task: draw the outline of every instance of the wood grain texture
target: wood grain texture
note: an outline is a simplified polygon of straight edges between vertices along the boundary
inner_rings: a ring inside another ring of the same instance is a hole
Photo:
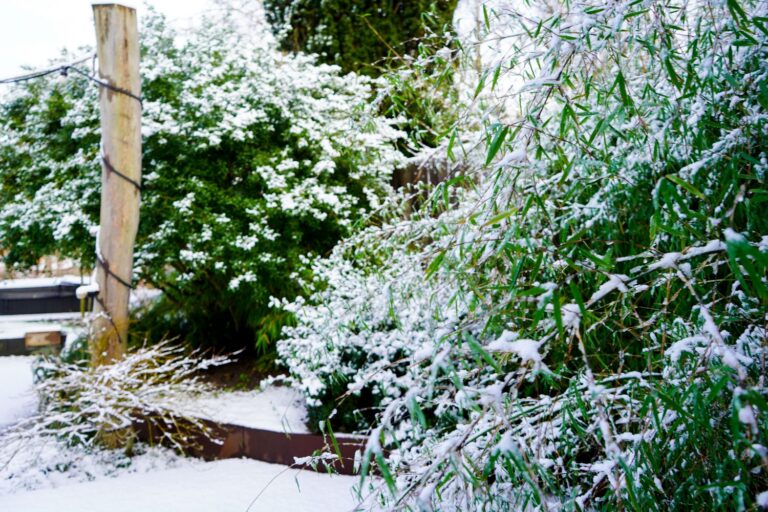
[[[140,191],[132,184],[102,165],[102,186],[99,236],[98,240],[100,253],[112,272],[127,282],[132,282],[133,250],[139,221]],[[117,4],[94,4],[93,9],[95,24],[100,79],[112,85],[140,96],[139,47],[136,10]],[[141,183],[141,104],[134,98],[101,86],[100,100],[103,153],[115,168],[137,182]],[[99,266],[96,277],[100,291],[101,304],[95,304],[96,316],[92,326],[90,345],[93,365],[108,363],[123,356],[128,332],[128,307],[130,290]]]

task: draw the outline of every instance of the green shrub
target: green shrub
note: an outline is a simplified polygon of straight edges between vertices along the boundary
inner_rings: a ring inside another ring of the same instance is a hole
[[[158,16],[145,20],[142,36],[143,116],[143,195],[135,262],[139,277],[164,292],[164,300],[176,309],[166,330],[198,345],[267,348],[286,316],[269,308],[270,297],[294,297],[300,292],[296,280],[299,261],[327,253],[341,236],[348,235],[359,216],[382,207],[390,190],[389,177],[402,158],[393,143],[401,134],[366,105],[371,93],[369,79],[351,74],[341,77],[335,67],[315,64],[311,58],[299,55],[283,56],[267,34],[241,30],[226,16],[208,22],[180,46],[174,43],[175,35]],[[98,223],[100,162],[97,87],[75,75],[68,78],[42,79],[17,86],[2,100],[0,120],[0,249],[4,250],[7,265],[31,266],[40,256],[53,253],[78,258],[85,267],[93,264],[94,241],[89,231]]]

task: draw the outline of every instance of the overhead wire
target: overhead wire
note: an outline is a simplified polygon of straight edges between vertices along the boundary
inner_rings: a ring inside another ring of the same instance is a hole
[[[0,84],[12,84],[25,82],[44,77],[57,73],[66,77],[72,71],[104,88],[129,97],[139,102],[140,107],[143,107],[142,98],[138,95],[126,89],[114,85],[108,82],[95,77],[95,64],[96,54],[68,63],[0,80]],[[107,172],[114,174],[135,187],[139,193],[143,190],[140,183],[124,173],[117,170],[106,155],[102,152],[101,157],[103,165]],[[97,248],[97,265],[109,276],[128,289],[134,289],[133,283],[123,278],[111,270],[109,263],[102,258]],[[94,73],[90,74],[76,66],[93,59],[94,65]],[[97,291],[95,298],[106,312],[107,309]],[[119,332],[112,322],[119,337]],[[109,321],[113,319],[108,315]]]
[[[62,74],[66,74],[65,70],[69,69],[93,59],[96,56],[89,56],[69,63],[41,70],[33,71],[25,74],[3,79],[0,79],[0,84],[13,84],[28,81],[57,73]]]

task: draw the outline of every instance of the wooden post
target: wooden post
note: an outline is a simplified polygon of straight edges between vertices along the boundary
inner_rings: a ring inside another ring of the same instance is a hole
[[[133,251],[139,220],[141,168],[141,117],[138,31],[136,9],[117,4],[93,4],[100,80],[105,83],[100,86],[100,99],[102,142],[102,185],[99,235],[97,239],[97,254],[101,262],[97,262],[96,279],[99,289],[89,344],[93,366],[106,364],[124,356],[128,331],[128,311],[130,288],[126,285],[132,282]]]

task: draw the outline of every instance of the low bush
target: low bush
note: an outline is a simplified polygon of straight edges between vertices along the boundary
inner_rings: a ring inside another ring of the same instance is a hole
[[[81,446],[85,451],[98,447],[110,436],[115,436],[119,443],[107,442],[124,448],[133,445],[134,425],[149,421],[157,433],[156,438],[183,452],[193,446],[193,434],[210,433],[210,427],[200,420],[175,412],[174,402],[181,398],[185,399],[211,390],[200,378],[202,371],[231,362],[226,356],[203,357],[199,354],[185,354],[183,349],[163,343],[150,347],[131,351],[123,359],[111,364],[92,367],[82,361],[69,363],[53,358],[40,360],[35,364],[36,386],[40,405],[37,413],[20,421],[0,435],[0,453],[11,454],[24,449],[27,443],[35,443],[44,438],[55,439],[71,446]],[[11,461],[0,461],[5,465]]]

